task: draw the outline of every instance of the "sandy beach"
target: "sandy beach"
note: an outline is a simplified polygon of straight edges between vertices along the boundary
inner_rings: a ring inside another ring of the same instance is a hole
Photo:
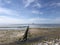
[[[40,40],[40,41],[45,40],[43,41],[53,39],[59,39],[60,37],[60,28],[30,28],[28,32],[28,43],[31,42],[29,43],[34,42],[36,42],[36,40],[39,41]],[[15,42],[19,40],[21,38],[22,39],[24,35],[25,31],[17,30],[0,30],[0,44],[7,44],[11,43],[15,44],[12,42]],[[41,36],[42,38],[40,38]],[[39,39],[43,39],[41,40]]]

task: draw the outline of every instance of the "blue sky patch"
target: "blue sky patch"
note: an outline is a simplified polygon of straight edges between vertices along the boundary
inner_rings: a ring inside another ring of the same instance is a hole
[[[0,0],[0,24],[28,24],[26,23],[30,24],[32,23],[41,24],[60,24],[60,0]]]

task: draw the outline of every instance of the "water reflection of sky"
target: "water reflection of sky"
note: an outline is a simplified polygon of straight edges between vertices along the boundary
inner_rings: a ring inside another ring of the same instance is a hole
[[[23,24],[19,25],[8,25],[2,26],[4,25],[0,26],[0,29],[10,29],[19,30],[23,29],[22,30],[27,28],[28,25],[30,29],[31,28],[49,28],[60,27],[60,24],[28,24],[30,25],[26,24]]]

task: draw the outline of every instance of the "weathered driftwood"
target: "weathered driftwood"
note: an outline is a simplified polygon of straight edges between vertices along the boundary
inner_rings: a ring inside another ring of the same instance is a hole
[[[29,27],[28,25],[24,35],[23,40],[26,41],[27,40],[28,30],[29,32]]]
[[[21,40],[20,38],[19,41],[25,41],[27,40],[28,30],[29,32],[29,26],[27,26],[27,28],[23,36],[23,39]]]

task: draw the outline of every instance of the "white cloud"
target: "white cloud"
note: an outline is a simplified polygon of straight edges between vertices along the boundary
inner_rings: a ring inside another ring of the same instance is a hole
[[[4,0],[3,3],[11,4],[11,0]]]
[[[27,19],[23,19],[19,18],[21,19],[11,17],[5,16],[0,16],[0,24],[24,24],[31,23],[29,24],[34,23],[35,23],[39,24],[37,23],[42,24],[46,23],[47,25],[47,23],[50,24],[48,23],[55,24],[60,24],[60,19],[59,21],[60,18],[51,19],[47,18],[49,19],[45,18],[33,18]]]
[[[50,18],[31,18],[30,21],[32,23],[43,24],[60,24],[60,18],[48,19]]]
[[[27,23],[25,24],[30,23],[33,22],[29,19],[23,19],[19,18],[21,19],[15,18],[14,18],[6,16],[0,16],[0,24],[24,24]]]
[[[17,11],[5,8],[1,8],[0,6],[0,14],[11,15],[15,15],[16,16],[20,14],[17,12]]]
[[[32,6],[34,7],[41,8],[43,6],[41,4],[37,2],[37,3]]]
[[[11,0],[4,0],[5,2],[6,3],[11,4]]]
[[[51,3],[50,6],[56,6],[54,7],[60,6],[60,3]]]
[[[1,1],[3,0],[0,0],[0,6],[3,6],[5,4]]]
[[[57,6],[60,6],[60,3],[57,3]]]
[[[37,6],[40,7],[41,7],[41,4],[37,3]]]
[[[0,25],[1,23],[4,24],[18,24],[23,23],[23,20],[21,19],[14,18],[6,16],[0,16]]]
[[[0,0],[0,6],[4,6],[7,2],[7,4],[11,4],[11,0]]]
[[[31,5],[32,6],[32,7],[36,7],[40,8],[41,6],[40,2],[39,4],[37,0],[23,0],[24,5],[25,3],[25,8],[29,6]],[[33,3],[35,4],[33,5],[30,4]]]
[[[54,19],[53,22],[60,24],[60,17],[58,17]]]
[[[36,0],[23,0],[23,2],[25,5],[25,7],[28,7],[31,3],[35,1]]]
[[[49,22],[47,20],[51,20],[50,19],[42,18],[31,18],[30,21],[32,23],[34,23],[41,24]],[[44,22],[46,21],[47,21],[48,22]]]
[[[43,12],[40,12],[35,10],[31,12],[34,14],[43,14]]]

